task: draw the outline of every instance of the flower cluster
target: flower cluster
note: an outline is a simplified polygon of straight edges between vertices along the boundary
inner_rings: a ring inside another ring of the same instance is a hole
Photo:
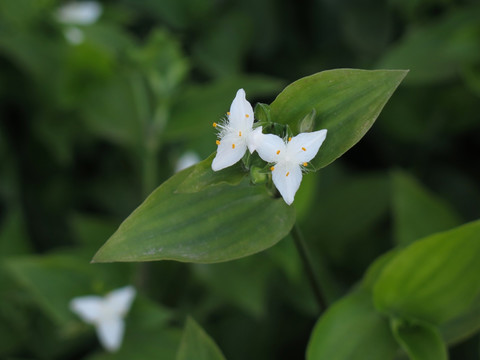
[[[302,178],[302,171],[315,156],[326,137],[327,130],[325,129],[309,133],[301,133],[296,136],[285,139],[273,134],[263,134],[261,126],[254,128],[254,113],[251,105],[246,99],[245,90],[239,89],[232,103],[224,123],[220,124],[214,123],[213,126],[219,129],[219,136],[217,153],[212,163],[212,170],[217,171],[237,163],[243,157],[247,149],[252,153],[256,151],[263,160],[271,164],[270,170],[273,182],[285,201],[289,205],[294,201],[294,197],[300,185]]]

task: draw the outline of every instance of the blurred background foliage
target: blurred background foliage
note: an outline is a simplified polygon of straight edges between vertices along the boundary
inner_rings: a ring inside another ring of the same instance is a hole
[[[215,134],[211,124],[225,114],[238,88],[244,87],[249,101],[270,103],[285,85],[301,77],[326,69],[346,67],[371,69],[384,68],[410,69],[409,75],[387,105],[373,128],[356,147],[317,175],[306,176],[295,203],[299,220],[330,303],[337,300],[359,281],[370,262],[394,246],[404,246],[425,235],[480,218],[480,167],[477,162],[480,151],[480,6],[476,0],[310,0],[306,2],[198,0],[103,0],[101,17],[93,24],[72,25],[59,22],[55,16],[61,0],[0,0],[0,358],[51,359],[175,359],[186,315],[191,315],[211,335],[228,359],[301,359],[318,312],[300,260],[289,237],[265,252],[229,263],[201,265],[166,262],[135,264],[88,264],[92,256],[128,214],[158,185],[172,175],[182,155],[192,150],[203,159],[215,150]],[[75,296],[106,292],[132,282],[140,293],[127,320],[127,332],[121,352],[107,355],[99,348],[92,328],[81,323],[68,309],[68,301]],[[479,338],[477,334],[451,348],[451,359],[479,359]]]

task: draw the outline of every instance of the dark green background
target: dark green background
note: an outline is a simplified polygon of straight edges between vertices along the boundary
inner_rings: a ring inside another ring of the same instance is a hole
[[[215,150],[215,131],[210,125],[226,113],[238,87],[244,87],[251,102],[271,103],[284,86],[304,76],[332,68],[411,69],[367,135],[339,160],[316,174],[306,175],[295,201],[297,218],[307,240],[330,303],[349,291],[376,257],[398,244],[403,246],[433,232],[445,230],[480,217],[480,12],[477,0],[305,1],[135,0],[103,1],[104,11],[98,23],[84,27],[85,41],[78,45],[67,44],[62,33],[65,28],[52,15],[61,2],[53,0],[1,0],[0,7],[0,299],[0,357],[78,359],[92,356],[99,348],[89,327],[83,327],[63,306],[73,296],[100,293],[134,282],[145,303],[138,303],[132,316],[144,337],[130,336],[129,344],[157,344],[165,350],[165,359],[174,358],[185,318],[189,313],[211,335],[228,359],[302,359],[318,312],[301,264],[289,236],[269,250],[244,259],[216,265],[193,265],[171,262],[146,263],[139,265],[88,265],[88,261],[127,215],[156,187],[172,175],[176,160],[188,149],[205,158]],[[451,359],[479,359],[479,340],[477,334],[450,349]]]

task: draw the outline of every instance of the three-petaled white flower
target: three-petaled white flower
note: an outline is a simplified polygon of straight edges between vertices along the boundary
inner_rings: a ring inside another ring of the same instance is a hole
[[[271,134],[262,134],[257,148],[257,152],[264,161],[274,164],[271,168],[273,182],[287,204],[290,205],[293,201],[302,179],[302,168],[306,167],[309,161],[315,157],[327,134],[327,129],[321,130],[309,133],[301,133],[293,138],[289,138],[287,142],[275,135]]]
[[[232,165],[239,161],[243,156],[248,148],[251,154],[257,149],[258,139],[262,133],[262,126],[252,130],[254,119],[254,113],[251,105],[246,99],[245,90],[238,90],[235,98],[232,103],[225,122],[221,124],[213,123],[213,126],[220,129],[219,138],[216,142],[218,146],[217,153],[212,163],[212,170],[217,171],[223,169]]]
[[[94,325],[100,342],[105,349],[113,352],[120,348],[122,341],[125,327],[124,318],[130,308],[136,294],[135,288],[131,286],[127,286],[122,288],[114,290],[103,297],[91,295],[87,296],[77,297],[71,300],[70,305],[70,309],[80,317],[84,322]]]

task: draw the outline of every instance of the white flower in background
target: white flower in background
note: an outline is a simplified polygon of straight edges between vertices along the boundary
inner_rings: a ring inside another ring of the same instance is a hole
[[[175,166],[175,172],[178,172],[184,169],[196,164],[201,160],[199,156],[195,152],[189,151],[185,153],[177,160],[177,162]]]
[[[82,43],[84,39],[84,34],[82,30],[76,27],[68,27],[68,28],[64,30],[64,35],[67,40],[70,44],[77,45]]]
[[[324,129],[315,132],[307,133],[302,133],[292,138],[289,138],[287,142],[275,135],[271,134],[262,135],[261,139],[257,148],[257,152],[263,160],[273,164],[271,168],[273,182],[287,204],[289,205],[294,201],[294,197],[300,185],[302,178],[302,168],[306,167],[309,161],[315,157],[325,139],[328,131]]]
[[[91,295],[87,296],[77,297],[71,300],[70,305],[70,309],[80,317],[84,322],[94,325],[100,342],[105,349],[112,352],[120,348],[123,338],[125,325],[124,318],[130,308],[136,294],[136,289],[132,286],[127,286],[122,288],[114,290],[103,297]]]
[[[252,128],[254,120],[254,113],[251,105],[246,99],[245,90],[238,90],[235,98],[232,103],[225,122],[222,124],[213,123],[213,126],[220,129],[219,138],[216,142],[218,146],[217,153],[212,163],[212,170],[217,171],[223,169],[232,165],[239,161],[243,156],[248,148],[251,154],[255,151],[257,146],[257,141],[262,133],[262,127],[259,127],[254,130]]]
[[[89,25],[95,23],[101,15],[102,11],[102,7],[101,4],[95,1],[81,1],[77,2],[71,2],[64,5],[59,8],[56,13],[56,19],[60,22],[66,24],[85,25]]]

